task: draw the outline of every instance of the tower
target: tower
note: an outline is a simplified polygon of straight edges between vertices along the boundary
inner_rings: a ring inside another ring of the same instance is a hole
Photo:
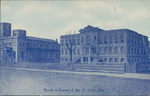
[[[26,30],[18,29],[14,29],[16,30],[13,30],[14,46],[15,55],[16,59],[16,62],[25,62],[26,60]]]
[[[11,36],[11,24],[10,23],[2,22],[4,23],[0,23],[0,38],[4,37],[8,37]]]
[[[3,55],[2,48],[4,47],[3,44],[3,38],[6,37],[10,37],[11,35],[11,24],[9,23],[4,22],[0,23],[0,62],[2,62],[3,58],[2,60]]]

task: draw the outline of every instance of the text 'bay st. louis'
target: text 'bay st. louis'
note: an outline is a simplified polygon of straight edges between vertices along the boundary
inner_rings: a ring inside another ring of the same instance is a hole
[[[148,37],[138,33],[129,29],[104,30],[97,27],[94,27],[89,25],[84,28],[79,30],[80,34],[74,34],[62,35],[60,38],[60,45],[57,40],[48,39],[40,38],[36,37],[26,36],[26,30],[20,29],[11,30],[11,23],[3,22],[0,25],[0,62],[2,66],[9,64],[13,65],[18,64],[23,65],[34,68],[32,65],[36,65],[36,67],[54,69],[61,69],[73,71],[91,72],[122,73],[135,73],[150,72],[150,48],[149,44]]]

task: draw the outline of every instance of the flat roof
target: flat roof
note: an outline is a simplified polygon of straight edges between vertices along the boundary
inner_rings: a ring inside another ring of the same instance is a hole
[[[31,40],[33,40],[43,41],[50,42],[57,42],[57,41],[50,39],[41,38],[37,37],[27,36],[26,39]]]

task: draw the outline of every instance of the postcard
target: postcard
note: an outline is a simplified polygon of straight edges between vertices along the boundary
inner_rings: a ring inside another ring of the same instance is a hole
[[[74,95],[85,96],[89,95],[93,96],[98,95],[150,95],[150,22],[150,0],[128,0],[124,1],[120,0],[107,0],[109,1],[101,0],[58,0],[1,0],[0,35],[0,95],[8,95],[12,96],[21,95],[38,95],[42,96],[46,95],[50,96],[59,95],[69,96]]]

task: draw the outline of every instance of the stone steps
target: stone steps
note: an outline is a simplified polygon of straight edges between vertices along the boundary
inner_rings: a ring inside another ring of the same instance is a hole
[[[76,69],[76,71],[83,72],[94,72],[107,73],[115,73],[120,74],[124,73],[123,70],[104,70],[100,69],[102,70],[98,70],[86,69]]]
[[[100,65],[74,65],[73,68],[77,71],[91,72],[98,72],[111,73],[124,73],[124,64],[102,64]]]

